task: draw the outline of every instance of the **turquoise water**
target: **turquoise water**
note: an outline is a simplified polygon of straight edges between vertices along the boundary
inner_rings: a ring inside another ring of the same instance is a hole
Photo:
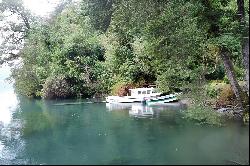
[[[212,127],[198,126],[193,123],[183,120],[182,115],[182,107],[179,105],[174,105],[163,107],[143,107],[139,105],[108,105],[105,103],[90,103],[89,100],[82,100],[78,101],[74,100],[54,101],[31,100],[15,95],[10,85],[4,88],[1,83],[2,89],[0,92],[0,165],[5,164],[232,164],[239,163],[244,164],[249,163],[249,127],[243,126],[237,123],[231,123],[224,127]]]

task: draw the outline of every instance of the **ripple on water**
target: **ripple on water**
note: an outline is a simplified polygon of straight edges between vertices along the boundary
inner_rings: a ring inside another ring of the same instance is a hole
[[[1,125],[0,132],[0,165],[19,164],[27,164],[26,160],[21,158],[20,157],[25,147],[25,143],[24,140],[21,139],[21,125],[20,120],[12,120],[12,123],[11,123],[7,125]]]

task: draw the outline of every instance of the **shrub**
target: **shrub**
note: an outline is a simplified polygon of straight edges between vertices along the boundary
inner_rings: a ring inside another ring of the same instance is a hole
[[[224,86],[228,86],[227,85],[226,83],[223,83],[217,80],[214,80],[207,85],[206,86],[205,91],[206,89],[206,94],[210,97],[215,98],[219,95]]]
[[[195,106],[197,107],[192,107],[185,111],[184,114],[184,118],[188,119],[189,120],[196,121],[198,125],[199,124],[205,124],[210,125],[221,126],[222,124],[222,119],[219,113],[216,112],[201,106]]]
[[[70,97],[72,94],[72,92],[69,84],[64,76],[60,75],[58,76],[52,76],[47,78],[43,86],[42,92],[42,96],[44,99],[48,99],[65,98]]]
[[[125,96],[129,93],[129,89],[134,88],[135,88],[135,85],[134,85],[130,83],[119,82],[115,84],[112,88],[112,95]]]
[[[216,104],[217,107],[225,107],[229,105],[234,105],[235,103],[235,96],[233,91],[230,85],[224,85],[222,88],[217,101]]]
[[[206,87],[206,91],[207,95],[213,98],[217,97],[218,93],[218,89],[215,89],[217,88],[213,85],[210,84]]]
[[[243,116],[243,121],[245,124],[249,124],[249,112],[246,112]]]
[[[23,66],[21,68],[17,68],[12,70],[12,72],[11,77],[14,78],[15,82],[14,83],[15,90],[19,93],[24,95],[30,98],[40,97],[39,93],[41,89],[41,87],[39,83],[39,80],[36,74],[32,68],[27,67]]]

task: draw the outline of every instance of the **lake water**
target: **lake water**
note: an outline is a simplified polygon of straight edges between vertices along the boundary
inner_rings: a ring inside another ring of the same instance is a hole
[[[144,107],[140,105],[108,105],[105,103],[91,103],[86,100],[75,100],[53,101],[31,100],[15,95],[12,87],[7,83],[1,80],[0,89],[0,165],[5,164],[234,164],[238,163],[245,164],[249,163],[249,127],[236,123],[230,123],[223,127],[217,127],[199,126],[192,122],[188,122],[182,118],[182,107],[178,105],[174,105],[163,107]],[[1,74],[0,78],[4,78]]]

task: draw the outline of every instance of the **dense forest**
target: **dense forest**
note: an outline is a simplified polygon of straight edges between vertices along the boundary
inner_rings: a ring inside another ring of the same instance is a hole
[[[70,0],[62,1],[48,19],[35,16],[23,7],[22,1],[16,0],[2,0],[0,7],[1,12],[0,20],[6,24],[0,24],[4,39],[0,49],[1,54],[0,64],[9,63],[19,59],[13,66],[12,77],[16,91],[21,94],[33,98],[42,98],[47,99],[85,97],[100,97],[111,94],[125,95],[128,88],[156,84],[160,90],[167,93],[182,92],[183,96],[188,95],[203,101],[202,105],[213,107],[226,107],[230,105],[243,111],[247,118],[249,109],[249,18],[249,0],[243,0],[152,0],[83,0],[75,2]],[[10,17],[15,15],[18,22],[5,21]],[[210,99],[215,101],[209,104]]]

